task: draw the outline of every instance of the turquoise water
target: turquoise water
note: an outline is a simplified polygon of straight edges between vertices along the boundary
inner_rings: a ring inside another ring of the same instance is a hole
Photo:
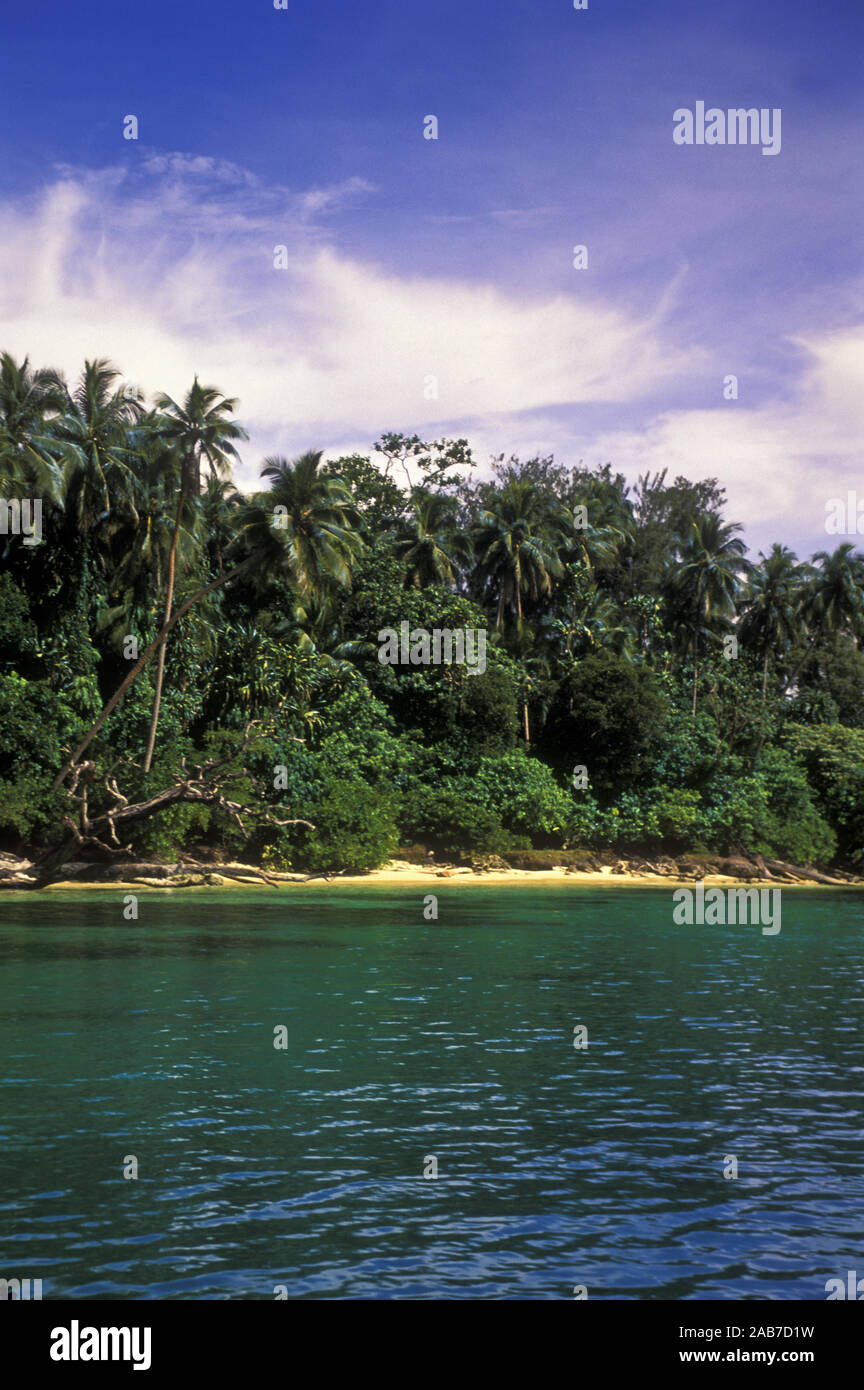
[[[438,922],[423,920],[423,888],[142,893],[139,922],[123,921],[121,894],[6,895],[0,902],[0,1277],[42,1277],[45,1298],[271,1298],[281,1285],[291,1298],[571,1298],[577,1284],[593,1299],[825,1299],[825,1280],[864,1267],[864,1046],[864,894],[784,889],[782,933],[766,938],[757,927],[675,927],[669,890],[441,884]],[[127,1156],[138,1158],[138,1180],[122,1177]],[[738,1180],[723,1177],[727,1155],[738,1158]],[[586,1050],[572,1046],[578,1024],[589,1030]],[[287,1048],[274,1049],[274,1029],[285,1025]]]

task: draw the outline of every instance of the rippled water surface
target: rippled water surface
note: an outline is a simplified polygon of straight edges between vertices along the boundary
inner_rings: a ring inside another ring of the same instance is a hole
[[[825,1298],[825,1280],[864,1267],[864,1045],[864,894],[783,890],[782,932],[769,938],[753,927],[675,927],[669,890],[444,884],[438,886],[439,921],[423,921],[423,889],[142,894],[138,923],[122,921],[122,903],[103,895],[6,896],[0,903],[0,1276],[43,1277],[45,1298],[271,1298],[281,1284],[291,1298],[570,1298],[579,1284],[594,1298]],[[123,1180],[124,1160],[138,1157],[138,1180]],[[588,1048],[572,1046],[577,1024],[588,1027]],[[723,1179],[728,1156],[738,1159],[738,1180]],[[273,1047],[278,1026],[287,1029],[287,1048]],[[423,1178],[434,1155],[439,1177]]]

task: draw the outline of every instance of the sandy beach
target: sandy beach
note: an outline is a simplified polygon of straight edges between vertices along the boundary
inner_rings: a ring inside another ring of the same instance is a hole
[[[422,887],[429,890],[448,882],[457,882],[461,885],[543,887],[554,884],[675,889],[701,882],[707,886],[776,887],[804,887],[821,888],[827,886],[810,879],[803,879],[793,884],[768,878],[749,880],[721,874],[708,874],[697,880],[668,875],[621,871],[608,867],[596,872],[557,868],[546,870],[495,870],[478,872],[467,867],[421,867],[414,865],[392,863],[379,869],[360,874],[309,877],[299,874],[274,875],[268,881],[254,876],[250,866],[248,878],[228,877],[215,870],[206,874],[190,873],[187,881],[182,883],[153,879],[114,880],[109,882],[62,880],[35,891],[44,893],[61,892],[102,893],[168,891],[192,891],[196,889],[258,889],[262,891],[296,887],[331,889],[342,887]],[[864,887],[860,884],[851,883],[843,887]]]

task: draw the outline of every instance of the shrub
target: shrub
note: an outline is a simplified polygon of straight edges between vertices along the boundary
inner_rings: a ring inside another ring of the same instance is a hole
[[[392,857],[398,841],[393,798],[358,778],[343,781],[329,778],[321,786],[308,813],[315,828],[310,831],[299,826],[264,832],[263,861],[269,867],[281,869],[304,868],[312,872],[362,872],[379,867]]]
[[[437,854],[458,858],[475,853],[501,853],[511,846],[511,836],[503,829],[499,812],[466,797],[464,784],[450,784],[435,787],[423,787],[409,791],[400,808],[400,821],[405,839],[418,839],[430,845]]]
[[[840,852],[856,862],[864,859],[864,730],[837,725],[820,725],[812,726],[790,725],[786,731],[784,742],[793,759],[805,770],[816,807],[835,833]]]
[[[611,800],[622,791],[633,788],[650,774],[662,744],[667,704],[651,671],[620,657],[600,653],[585,658],[559,687],[543,739],[549,756],[559,768],[571,770],[575,763],[587,766],[593,790],[601,800]]]
[[[521,749],[496,758],[483,758],[474,777],[466,780],[465,796],[490,810],[497,810],[504,827],[516,834],[527,835],[533,840],[553,838],[559,844],[563,842],[570,806],[570,798],[559,786],[550,768],[538,759],[529,756]]]
[[[39,769],[23,769],[11,779],[0,779],[0,831],[11,832],[26,843],[39,843],[47,835],[59,835],[63,833],[62,822],[63,815],[68,813],[68,806],[62,793],[51,793],[52,774]]]

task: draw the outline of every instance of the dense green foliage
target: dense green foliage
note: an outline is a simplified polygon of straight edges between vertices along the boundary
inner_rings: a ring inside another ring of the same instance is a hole
[[[385,435],[370,452],[325,463],[317,453],[265,460],[262,492],[241,497],[229,478],[243,432],[233,419],[236,403],[196,381],[182,402],[161,395],[152,409],[104,362],[88,363],[77,386],[4,355],[0,368],[0,836],[6,848],[51,846],[71,814],[78,824],[113,805],[111,787],[128,800],[146,800],[197,765],[230,754],[223,794],[252,812],[241,824],[218,805],[178,804],[134,824],[126,838],[135,854],[172,856],[184,848],[317,872],[374,867],[408,844],[455,856],[535,848],[618,847],[636,851],[755,851],[803,862],[861,865],[864,852],[864,560],[847,543],[804,564],[782,546],[748,561],[717,482],[645,476],[632,491],[611,469],[566,468],[549,459],[496,459],[489,479],[477,481],[466,442]],[[484,661],[395,664],[380,661],[381,632],[447,630],[486,634]],[[87,806],[72,800],[63,764],[90,765]],[[15,507],[39,499],[41,541],[24,535]],[[144,662],[138,662],[170,617],[170,634]]]

